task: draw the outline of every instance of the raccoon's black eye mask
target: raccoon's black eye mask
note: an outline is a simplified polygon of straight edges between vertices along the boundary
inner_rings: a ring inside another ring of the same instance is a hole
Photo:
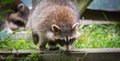
[[[65,40],[57,39],[56,38],[56,43],[61,44],[59,45],[63,46],[67,44],[72,45],[75,40],[75,38],[71,39],[68,41],[68,44]]]
[[[13,21],[13,23],[19,26],[25,26],[25,23],[19,20],[15,21]]]

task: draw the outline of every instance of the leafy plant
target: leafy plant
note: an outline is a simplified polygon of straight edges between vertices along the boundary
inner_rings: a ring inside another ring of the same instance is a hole
[[[12,10],[8,9],[6,10],[0,11],[0,14],[5,14],[11,12],[15,12]]]
[[[33,53],[27,56],[26,60],[29,61],[42,61],[42,57],[41,54],[37,53],[33,52],[35,53]]]
[[[118,25],[119,24],[111,24],[107,25],[89,25],[87,26],[81,25],[80,30],[81,35],[80,36],[76,42],[74,43],[74,47],[77,48],[119,48],[120,46],[120,33],[119,29],[120,29]]]
[[[15,30],[12,34],[8,35],[7,34],[7,29],[3,29],[5,30],[0,31],[0,46],[1,44],[0,48],[4,48],[7,47],[7,43],[11,40],[11,36],[16,33],[15,32]]]
[[[0,0],[0,8],[4,7],[5,5],[11,3],[15,1],[16,0]],[[5,10],[0,10],[0,15],[3,14],[1,15],[11,12],[15,12],[13,10],[7,9]],[[0,20],[3,20],[3,18],[4,17],[0,16]]]
[[[4,18],[0,16],[0,21]]]
[[[18,30],[17,30],[10,34],[7,34],[7,30],[6,29],[0,32],[0,48],[3,49],[35,49],[36,48],[32,41],[32,40],[25,38],[27,39],[15,39],[17,38],[13,36],[18,32],[20,31]]]
[[[14,2],[16,0],[0,0],[0,7],[1,7],[7,4]]]

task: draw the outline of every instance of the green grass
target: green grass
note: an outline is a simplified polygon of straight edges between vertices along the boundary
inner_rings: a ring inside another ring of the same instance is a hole
[[[111,24],[107,25],[87,25],[89,26],[81,25],[80,28],[80,34],[81,34],[79,38],[74,42],[74,48],[119,48],[120,46],[120,27],[116,24]],[[28,38],[24,39],[23,38],[19,39],[14,37],[6,37],[6,38],[0,41],[0,49],[38,49],[39,47],[34,45],[33,41],[32,40]]]
[[[17,38],[15,37],[19,37],[14,35],[15,34],[17,34],[15,33],[20,31],[16,31],[11,34],[7,35],[5,34],[7,34],[6,31],[7,30],[4,30],[0,32],[0,49],[5,49],[9,50],[10,49],[14,50],[19,49],[25,49],[23,50],[30,49],[37,49],[38,47],[34,45],[34,44],[30,37],[26,38]],[[28,35],[29,35],[29,34],[28,33]]]
[[[91,25],[87,26],[81,25],[80,28],[80,34],[81,34],[79,38],[75,41],[74,46],[76,48],[119,48],[120,46],[120,29],[118,25],[114,24],[111,24],[107,25]]]
[[[7,47],[5,48],[9,48],[10,50],[10,48],[17,49],[25,49],[23,50],[31,49],[35,49],[35,46],[33,42],[31,41],[26,40],[22,39],[17,39],[19,40],[15,40],[7,42]]]
[[[32,49],[36,49],[36,47],[32,41],[30,40],[31,41],[22,39],[14,40],[12,39],[8,41],[4,43],[3,42],[0,46],[0,49],[25,49],[23,50]]]

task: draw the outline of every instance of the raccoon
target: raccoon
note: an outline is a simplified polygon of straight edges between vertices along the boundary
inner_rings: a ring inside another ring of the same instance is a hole
[[[8,10],[8,9],[11,10],[12,10],[12,11],[8,13],[2,14],[0,16],[1,16],[5,19],[3,19],[5,24],[7,24],[7,27],[11,29],[11,30],[15,30],[20,28],[21,27],[25,27],[25,26],[27,22],[27,20],[29,13],[30,10],[29,9],[26,5],[25,7],[25,3],[24,5],[21,0],[15,0],[14,2],[7,4],[1,7],[0,8],[1,11]],[[1,23],[3,22],[2,20]],[[3,23],[3,25],[4,25],[4,24]]]
[[[17,11],[15,12],[10,13],[7,19],[8,21],[12,22],[18,26],[25,26],[26,22],[27,24],[27,20],[29,13],[29,8],[24,5],[23,3],[19,3],[17,9]]]
[[[40,43],[40,50],[46,50],[45,44],[46,46],[47,42],[49,46],[49,50],[56,50],[60,48],[56,47],[56,44],[60,44],[63,48],[64,46],[64,50],[70,50],[74,41],[79,37],[79,28],[78,30],[79,24],[79,20],[80,16],[77,8],[73,0],[41,0],[38,4],[33,11],[34,12],[30,15],[28,20],[29,20],[27,24],[27,27],[31,29],[32,33],[33,40],[36,45],[39,41]]]

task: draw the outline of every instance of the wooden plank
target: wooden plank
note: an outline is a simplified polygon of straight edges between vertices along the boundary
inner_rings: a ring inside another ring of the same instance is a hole
[[[120,53],[120,48],[86,48],[82,49],[74,49],[70,50],[70,53]],[[34,52],[39,53],[45,53],[43,54],[52,53],[58,53],[62,50],[54,51],[46,51],[32,50],[0,50],[0,54],[2,54],[7,53],[5,54],[14,53],[24,54],[28,53],[29,54]]]
[[[119,23],[119,22],[114,21],[110,21],[98,20],[91,20],[87,19],[89,20],[86,19],[84,20],[80,20],[80,24],[87,25],[98,24],[96,25],[103,24],[108,24]]]
[[[81,15],[82,15],[84,11],[85,11],[87,7],[93,0],[76,0],[76,3],[78,7],[80,14]]]
[[[112,12],[106,11],[94,10],[86,9],[85,11],[81,16],[81,18],[88,19],[97,20],[110,21],[120,21],[120,12]]]
[[[59,51],[45,51],[41,53],[41,51],[37,50],[24,50],[12,51],[12,54],[18,54],[18,52],[20,56],[20,54],[24,55],[25,53],[26,56],[30,54],[31,53],[35,52],[39,54],[40,52],[41,57],[37,57],[41,59],[40,61],[120,61],[120,57],[119,59],[120,55],[120,48],[93,48],[91,49],[75,49],[71,50],[69,54],[63,53],[61,53],[59,49]],[[0,50],[0,55],[5,54],[11,54],[11,51]]]

